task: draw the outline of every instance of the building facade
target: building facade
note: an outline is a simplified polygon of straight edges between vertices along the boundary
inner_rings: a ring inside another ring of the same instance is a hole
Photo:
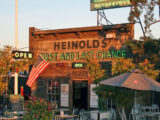
[[[34,84],[31,89],[31,95],[39,97],[44,98],[51,102],[56,102],[58,105],[60,107],[72,109],[74,107],[82,108],[86,109],[97,108],[97,97],[91,89],[96,86],[93,84],[93,80],[91,76],[85,66],[84,62],[86,57],[95,61],[101,64],[101,69],[106,69],[107,73],[111,73],[111,63],[113,58],[122,57],[126,57],[126,52],[125,45],[126,41],[132,41],[134,38],[134,24],[119,24],[117,25],[96,26],[90,27],[85,27],[64,29],[46,30],[42,30],[31,27],[29,30],[29,51],[33,53],[35,59],[40,53],[43,58],[51,63],[44,71],[39,77]]]

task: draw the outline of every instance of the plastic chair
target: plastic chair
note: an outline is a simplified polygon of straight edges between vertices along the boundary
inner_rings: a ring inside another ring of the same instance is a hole
[[[157,104],[153,104],[152,107],[152,112],[159,112],[159,108]]]
[[[84,111],[86,112],[80,112],[80,120],[90,120],[90,112]]]
[[[146,120],[146,117],[144,115],[140,114],[135,114],[135,120]]]
[[[140,113],[140,105],[139,104],[135,104],[132,109],[132,114],[136,114]]]
[[[74,107],[72,113],[74,115],[79,115],[79,109]]]

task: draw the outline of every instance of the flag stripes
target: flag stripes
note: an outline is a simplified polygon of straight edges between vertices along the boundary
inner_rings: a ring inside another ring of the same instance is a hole
[[[41,56],[39,57],[38,55],[38,58],[34,65],[33,66],[28,79],[26,84],[27,84],[30,88],[38,77],[40,73],[41,74],[49,64],[50,63],[46,61],[41,58]]]

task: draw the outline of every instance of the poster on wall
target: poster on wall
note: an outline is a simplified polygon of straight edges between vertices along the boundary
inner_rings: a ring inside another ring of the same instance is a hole
[[[69,105],[69,84],[61,84],[61,106],[63,106],[68,107]]]
[[[94,91],[93,92],[93,88],[97,87],[96,86],[95,84],[91,84],[90,87],[90,107],[93,108],[98,108],[98,97]]]

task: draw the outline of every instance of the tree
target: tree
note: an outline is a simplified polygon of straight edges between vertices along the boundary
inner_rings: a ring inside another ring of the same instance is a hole
[[[130,14],[128,19],[129,21],[134,23],[138,21],[139,21],[141,15],[144,15],[145,31],[144,30],[145,35],[148,34],[149,36],[151,32],[150,25],[154,22],[155,24],[157,20],[155,19],[153,11],[154,11],[155,6],[159,6],[160,4],[160,0],[131,0],[131,4],[132,4],[130,11]]]
[[[99,63],[96,62],[88,58],[85,60],[85,62],[86,66],[89,71],[90,74],[95,84],[96,84],[104,78],[106,78],[105,70],[102,70]]]
[[[156,80],[160,72],[158,69],[155,69],[155,65],[153,64],[147,63],[149,62],[145,63],[146,62],[142,63],[139,63],[138,68],[144,73],[153,79]]]
[[[8,92],[5,90],[7,86],[5,86],[9,83],[7,83],[8,81],[9,75],[14,73],[16,72],[25,71],[23,70],[28,70],[29,66],[32,62],[32,60],[24,59],[20,60],[16,60],[14,59],[12,54],[13,48],[14,47],[8,46],[4,46],[4,48],[2,49],[0,49],[0,87],[1,95],[4,91]]]
[[[146,59],[148,59],[149,63],[154,64],[155,64],[156,69],[159,68],[160,70],[160,63],[159,65],[160,57],[160,39],[153,39],[149,38],[148,40],[144,41],[127,41],[126,46],[127,51],[128,55],[129,58],[133,58],[134,61],[132,62],[137,63],[142,62]]]
[[[115,58],[114,60],[113,58],[112,65],[112,76],[115,76],[123,73],[128,72],[134,69],[135,68],[135,64],[134,64],[132,59],[128,58],[129,59],[121,58]]]

